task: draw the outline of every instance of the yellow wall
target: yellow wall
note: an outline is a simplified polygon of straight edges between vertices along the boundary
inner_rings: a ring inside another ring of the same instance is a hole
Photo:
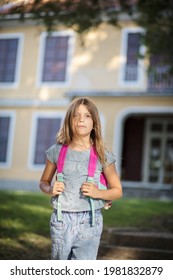
[[[73,56],[71,62],[71,83],[67,86],[52,88],[46,86],[38,87],[36,82],[37,78],[38,59],[40,50],[40,40],[41,28],[19,25],[21,26],[1,29],[1,33],[22,33],[24,37],[22,60],[20,79],[19,86],[14,89],[1,89],[1,96],[5,98],[25,98],[30,99],[37,98],[35,99],[54,98],[62,98],[65,92],[71,90],[81,90],[85,91],[90,90],[96,91],[113,90],[125,91],[123,87],[119,85],[120,56],[121,48],[121,30],[113,27],[104,25],[97,31],[92,31],[85,37],[84,46],[82,46],[80,40],[77,35],[75,35]],[[129,90],[138,91],[139,87],[133,87]]]
[[[87,92],[101,91],[110,92],[108,91],[128,92],[132,91],[136,92],[140,91],[144,91],[145,87],[137,87],[125,88],[119,85],[120,56],[121,48],[121,29],[117,29],[112,27],[103,25],[98,32],[94,31],[90,32],[85,39],[85,46],[82,47],[79,40],[75,40],[75,44],[74,53],[71,66],[72,79],[69,87],[50,88],[43,86],[39,88],[36,84],[39,50],[39,36],[41,28],[25,26],[20,26],[1,29],[1,33],[24,33],[24,45],[22,59],[21,72],[19,86],[14,89],[0,89],[0,98],[8,100],[13,99],[19,100],[26,99],[40,100],[45,99],[58,99],[65,98],[66,91],[75,91],[75,90]],[[32,117],[34,112],[40,111],[65,110],[68,108],[60,105],[56,107],[27,106],[25,107],[0,107],[0,109],[7,110],[16,110],[15,130],[13,147],[12,162],[10,168],[4,168],[0,170],[0,179],[27,180],[34,180],[38,181],[41,175],[42,170],[31,170],[28,165],[29,159],[29,153],[32,129]],[[162,106],[173,106],[173,97],[155,97],[129,96],[108,97],[91,97],[98,107],[99,111],[104,114],[105,122],[105,139],[109,148],[113,149],[114,143],[114,129],[115,121],[119,113],[124,109],[130,107],[149,106],[153,107]]]

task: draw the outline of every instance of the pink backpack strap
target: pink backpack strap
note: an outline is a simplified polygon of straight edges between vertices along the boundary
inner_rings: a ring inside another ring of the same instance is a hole
[[[91,149],[89,162],[88,169],[88,176],[90,177],[94,177],[94,174],[96,169],[97,159],[97,155],[95,147],[92,147]],[[107,185],[107,181],[105,176],[103,172],[102,172],[100,176],[100,179],[101,185],[102,183],[105,187]]]
[[[100,183],[105,186],[107,186],[107,180],[103,172],[102,172],[100,176]]]
[[[58,173],[62,173],[63,169],[66,156],[68,148],[68,146],[66,145],[62,145],[59,155],[57,163],[57,171]]]
[[[95,169],[96,171],[97,156],[95,148],[92,146],[91,148],[89,161],[88,168],[88,176],[90,177],[94,177]]]

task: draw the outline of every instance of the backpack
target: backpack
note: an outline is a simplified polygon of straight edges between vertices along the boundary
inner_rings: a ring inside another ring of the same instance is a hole
[[[88,175],[87,182],[89,182],[93,183],[94,181],[94,176],[96,168],[97,161],[98,159],[96,151],[94,147],[92,146],[90,151],[90,155],[88,167]],[[63,182],[63,176],[62,171],[63,173],[64,164],[66,156],[68,149],[68,145],[62,145],[57,162],[57,181]],[[108,187],[107,181],[105,176],[103,172],[102,172],[100,176],[100,178],[98,186],[97,186],[99,189],[106,190]],[[89,197],[90,205],[91,205],[92,217],[92,225],[94,225],[94,215],[95,211],[94,206],[94,201],[93,199]],[[61,213],[61,206],[59,202],[57,202],[57,210],[58,220],[62,220]],[[104,207],[106,210],[110,208],[112,204],[112,202],[110,201],[103,201],[105,202]]]

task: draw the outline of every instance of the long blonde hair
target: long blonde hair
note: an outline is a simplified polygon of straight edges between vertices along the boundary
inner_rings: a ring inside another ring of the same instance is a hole
[[[73,126],[73,118],[77,108],[81,105],[85,105],[87,109],[91,115],[93,122],[93,130],[91,131],[90,138],[96,150],[98,157],[100,161],[103,165],[106,163],[105,154],[105,147],[102,136],[101,131],[101,125],[99,115],[97,108],[93,102],[88,98],[84,97],[85,98],[78,98],[73,101],[70,105],[66,113],[62,129],[58,132],[56,137],[57,141],[57,143],[61,144],[65,144],[69,145],[72,141],[74,133],[72,128]]]

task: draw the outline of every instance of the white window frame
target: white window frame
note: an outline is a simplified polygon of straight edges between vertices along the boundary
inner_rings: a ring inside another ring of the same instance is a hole
[[[8,134],[7,147],[6,162],[0,162],[0,168],[10,168],[11,166],[12,161],[12,157],[14,141],[15,123],[16,115],[14,111],[4,110],[0,110],[0,117],[9,117],[10,119],[9,130]]]
[[[51,82],[46,82],[42,81],[42,73],[43,69],[45,52],[46,38],[48,34],[47,32],[43,32],[40,37],[39,48],[38,64],[37,71],[37,86],[40,87],[46,86],[51,87],[66,87],[70,84],[71,78],[71,74],[72,70],[71,69],[71,65],[74,49],[74,34],[76,34],[72,31],[66,30],[67,31],[53,32],[50,35],[55,37],[58,36],[69,36],[68,49],[67,54],[66,73],[66,79],[65,81]]]
[[[19,86],[19,82],[21,73],[21,68],[23,52],[24,38],[24,34],[20,33],[8,33],[3,34],[0,34],[0,39],[18,39],[18,43],[16,59],[15,71],[14,78],[14,82],[0,82],[0,88],[17,88]]]
[[[128,28],[123,28],[122,31],[121,45],[120,62],[119,83],[119,85],[124,87],[135,86],[144,86],[144,76],[145,70],[144,63],[143,59],[138,59],[138,79],[135,81],[125,81],[124,76],[127,58],[126,53],[127,55],[128,39],[128,34],[131,33],[135,33],[139,32],[140,33],[144,33],[144,29],[140,27],[130,27]],[[141,50],[143,48],[144,50],[144,46],[141,46]]]
[[[65,112],[63,111],[43,111],[39,111],[41,112],[37,112],[33,113],[32,119],[31,130],[30,146],[29,150],[29,154],[28,159],[29,157],[28,168],[31,170],[42,170],[44,166],[44,164],[34,164],[34,159],[36,146],[36,142],[38,123],[38,119],[41,118],[61,118],[61,123],[60,127],[62,127],[62,124],[65,116]]]

